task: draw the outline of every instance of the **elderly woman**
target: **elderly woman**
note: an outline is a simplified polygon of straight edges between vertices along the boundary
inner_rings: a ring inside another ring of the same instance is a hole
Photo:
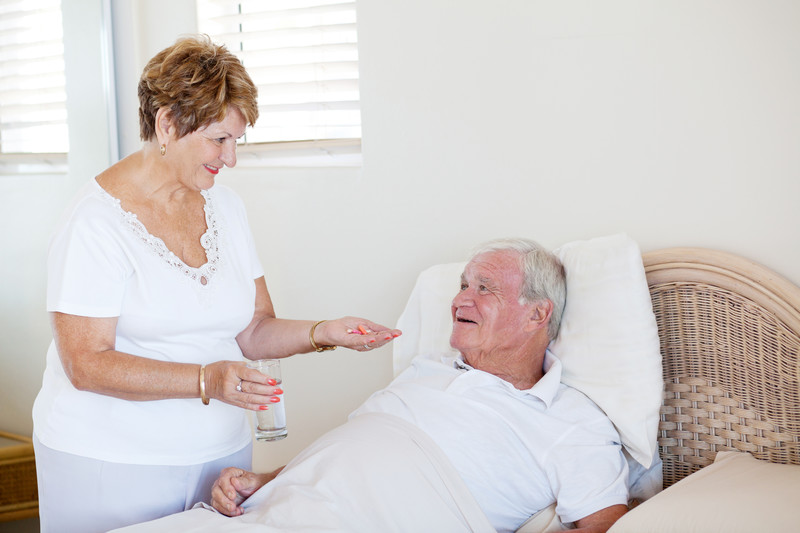
[[[138,86],[142,149],[117,163],[86,184],[65,215],[52,240],[49,254],[47,305],[55,338],[48,351],[43,383],[33,411],[42,532],[102,531],[180,511],[210,497],[210,488],[220,469],[233,463],[247,469],[251,463],[251,430],[245,413],[281,400],[275,381],[248,367],[243,359],[275,358],[345,346],[362,352],[382,345],[401,333],[361,318],[348,317],[322,322],[276,319],[242,203],[233,191],[214,182],[221,169],[236,165],[236,142],[257,119],[256,88],[236,56],[204,37],[184,38],[157,54],[145,67]]]

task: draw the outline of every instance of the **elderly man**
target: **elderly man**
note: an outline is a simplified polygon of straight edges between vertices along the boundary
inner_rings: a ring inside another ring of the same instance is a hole
[[[212,489],[212,505],[223,514],[260,522],[278,520],[276,530],[283,530],[302,521],[304,531],[314,530],[308,515],[325,515],[316,522],[322,530],[370,530],[359,525],[359,515],[380,511],[372,525],[383,523],[381,530],[478,531],[514,531],[532,515],[554,503],[561,522],[574,524],[578,531],[605,532],[627,509],[627,467],[615,429],[603,412],[581,392],[560,383],[561,364],[546,348],[557,333],[566,295],[564,269],[556,257],[531,240],[502,240],[489,242],[475,252],[463,271],[460,289],[451,303],[453,326],[450,343],[461,354],[457,357],[417,357],[408,369],[352,413],[347,424],[332,431],[341,445],[325,459],[317,459],[316,442],[283,470],[260,475],[232,468],[224,470]],[[449,514],[469,513],[469,505],[458,503],[423,507],[443,493],[457,493],[461,481],[482,512],[476,521],[459,516],[461,526],[439,525],[400,526],[389,517],[415,515],[430,519],[444,506]],[[422,462],[439,453],[445,458],[436,464],[437,471],[454,470],[457,483],[439,484],[425,469],[421,481],[405,481],[405,476],[423,468],[392,447],[418,432],[420,437],[410,449],[424,448],[428,436],[433,443]],[[382,442],[363,444],[361,440],[379,432],[386,418],[400,425]],[[332,524],[329,509],[348,508],[353,520]],[[354,495],[342,478],[352,478],[355,485],[369,485],[365,491]],[[388,497],[381,492],[386,485],[403,487]],[[363,433],[352,433],[350,426],[362,426]],[[341,473],[327,473],[332,463]],[[425,495],[435,485],[434,497]]]

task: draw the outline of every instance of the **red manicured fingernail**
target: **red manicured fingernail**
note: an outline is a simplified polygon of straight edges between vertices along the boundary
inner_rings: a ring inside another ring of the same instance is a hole
[[[280,398],[273,396],[272,398],[271,396],[269,401],[273,403],[279,403],[281,401]]]
[[[373,343],[377,341],[374,339],[373,339],[369,341],[369,343]]]
[[[396,338],[400,336],[401,335],[396,333],[392,335],[395,339]]]
[[[388,336],[383,339],[385,340],[390,340],[394,337],[390,336]]]
[[[358,328],[362,335],[365,335],[369,332],[363,327],[365,326],[359,325]]]
[[[269,408],[269,407],[265,405],[261,405],[260,407],[259,405],[259,410],[268,410]]]
[[[271,378],[272,379],[269,379],[267,383],[272,386],[278,385],[276,380]]]
[[[275,390],[274,388],[273,394],[282,394],[285,392],[280,388],[276,388]]]

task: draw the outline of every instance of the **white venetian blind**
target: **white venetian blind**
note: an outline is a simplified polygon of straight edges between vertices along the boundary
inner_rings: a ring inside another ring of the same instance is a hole
[[[258,88],[259,118],[255,127],[247,132],[246,144],[351,139],[361,139],[358,75],[358,60],[355,1],[329,0],[197,0],[198,27],[215,41],[224,44],[241,59]]]
[[[8,154],[23,154],[68,153],[68,138],[61,10],[61,0],[0,0],[0,158]]]

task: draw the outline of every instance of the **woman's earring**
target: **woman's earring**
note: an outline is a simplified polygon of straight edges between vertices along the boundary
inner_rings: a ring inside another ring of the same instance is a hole
[[[163,157],[166,153],[166,145],[164,144],[163,143],[160,147],[160,153]]]

